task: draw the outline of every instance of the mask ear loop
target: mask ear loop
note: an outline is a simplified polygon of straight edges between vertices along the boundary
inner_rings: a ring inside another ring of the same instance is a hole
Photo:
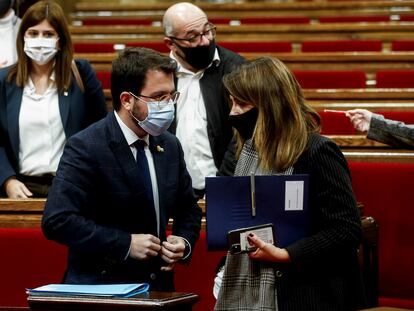
[[[147,116],[143,121],[142,119],[142,121],[138,119],[138,118],[134,116],[132,109],[133,111],[132,107],[129,111],[129,113],[132,117],[139,124],[147,119],[149,115],[149,112]],[[144,102],[145,104],[146,102],[139,97],[136,96],[130,92],[128,92],[134,100],[140,100]]]

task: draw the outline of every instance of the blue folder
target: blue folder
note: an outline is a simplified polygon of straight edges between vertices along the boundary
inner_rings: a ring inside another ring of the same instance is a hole
[[[74,284],[50,284],[42,286],[32,289],[27,289],[27,293],[34,296],[70,296],[72,295],[77,296],[81,296],[88,295],[86,296],[109,297],[131,297],[144,292],[147,292],[149,288],[149,283],[133,283],[131,284],[100,284],[96,285]]]
[[[206,221],[207,245],[209,250],[227,250],[227,231],[270,223],[274,225],[275,244],[282,248],[308,235],[308,199],[309,175],[297,175],[260,176],[206,177]],[[290,203],[296,204],[302,202],[302,205],[291,206]],[[252,210],[255,203],[255,211]]]

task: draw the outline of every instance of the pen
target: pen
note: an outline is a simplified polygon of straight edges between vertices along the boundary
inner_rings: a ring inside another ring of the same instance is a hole
[[[255,217],[256,215],[256,205],[255,188],[255,182],[254,173],[251,173],[250,177],[251,191],[251,203],[252,213],[252,217]]]
[[[324,109],[324,112],[337,113],[345,114],[347,112],[343,110],[338,110]]]

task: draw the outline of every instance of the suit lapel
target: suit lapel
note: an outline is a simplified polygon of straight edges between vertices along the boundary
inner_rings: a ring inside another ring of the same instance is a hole
[[[137,177],[139,176],[138,167],[134,158],[131,151],[130,147],[127,142],[114,115],[115,111],[113,111],[107,115],[107,122],[110,138],[109,143],[109,147],[112,151],[119,165],[123,171],[126,177],[128,183],[131,187],[133,191],[142,191],[142,185],[141,180]]]
[[[58,94],[59,108],[62,124],[66,134],[69,112],[71,104],[71,100],[69,99],[73,98],[73,94],[72,93],[69,97],[69,92],[65,92],[62,94]],[[72,82],[72,86],[69,91],[73,93],[73,80]]]
[[[9,137],[12,148],[16,159],[18,159],[19,147],[19,114],[21,105],[23,90],[24,89],[14,86],[10,87],[7,87],[6,93],[7,99],[7,117],[8,121]]]

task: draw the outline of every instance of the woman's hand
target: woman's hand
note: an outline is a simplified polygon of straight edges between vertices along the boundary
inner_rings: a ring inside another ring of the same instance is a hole
[[[25,185],[13,176],[6,180],[4,184],[4,188],[8,198],[13,199],[17,199],[28,198],[32,196],[33,195]]]
[[[354,128],[359,131],[365,134],[368,132],[370,125],[372,114],[373,113],[365,109],[356,109],[352,110],[347,110],[346,115],[350,120]]]
[[[286,249],[279,248],[270,243],[266,243],[254,234],[250,233],[247,238],[250,245],[256,247],[256,251],[249,253],[249,257],[253,259],[257,259],[262,260],[285,263],[290,262],[290,258],[289,254]]]

